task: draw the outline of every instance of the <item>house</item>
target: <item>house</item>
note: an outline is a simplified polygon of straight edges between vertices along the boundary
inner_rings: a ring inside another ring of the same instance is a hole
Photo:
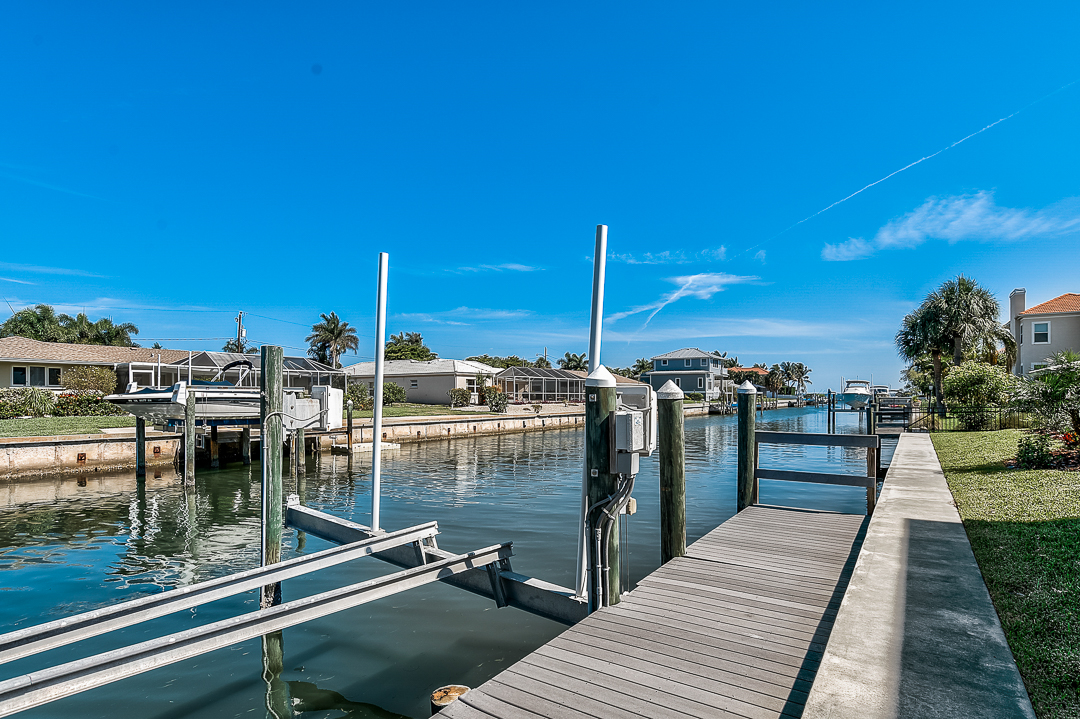
[[[15,336],[0,338],[0,388],[21,387],[41,387],[56,390],[62,389],[61,378],[63,369],[78,366],[97,366],[106,367],[115,371],[119,366],[131,363],[142,363],[153,367],[160,361],[166,364],[188,359],[188,351],[160,349],[46,342]]]
[[[229,363],[246,359],[255,366],[245,375],[244,384],[258,384],[259,356],[214,352],[45,342],[15,336],[0,338],[0,388],[17,387],[42,387],[53,390],[62,390],[62,369],[78,366],[97,366],[109,368],[116,373],[118,390],[124,390],[132,381],[142,386],[171,386],[180,380],[197,379],[210,380]],[[344,373],[304,357],[285,357],[283,364],[285,387],[308,389],[314,385],[331,385],[340,389],[344,388]],[[242,370],[233,368],[223,378],[235,382],[240,379]]]
[[[704,395],[707,400],[715,401],[721,399],[731,401],[734,391],[734,385],[727,379],[728,371],[721,362],[721,357],[716,353],[703,351],[696,348],[685,348],[652,357],[653,368],[646,375],[648,381],[655,391],[671,380],[686,393],[696,392]]]
[[[383,366],[384,382],[392,382],[404,388],[408,402],[423,404],[449,404],[449,389],[461,388],[466,389],[475,396],[477,392],[476,382],[478,374],[482,376],[492,385],[498,370],[488,365],[475,361],[447,359],[421,360],[386,360]],[[361,362],[345,368],[349,383],[362,382],[367,384],[370,392],[374,393],[375,362]]]
[[[1053,354],[1065,350],[1080,352],[1080,293],[1067,293],[1026,309],[1026,289],[1017,287],[1010,295],[1010,327],[1017,345],[1017,361],[1013,372],[1018,375],[1025,375],[1046,365],[1046,359]]]

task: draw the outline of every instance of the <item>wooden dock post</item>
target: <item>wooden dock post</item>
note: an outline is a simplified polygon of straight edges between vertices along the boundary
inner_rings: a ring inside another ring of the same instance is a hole
[[[184,465],[184,485],[194,485],[195,481],[195,397],[189,386],[186,401],[184,425],[184,450],[185,454]]]
[[[876,506],[877,490],[877,475],[879,462],[878,459],[880,451],[880,447],[869,447],[867,450],[867,475],[868,479],[867,488],[867,515],[872,515]]]
[[[347,401],[347,439],[349,450],[351,455],[354,439],[353,430],[354,432],[353,412],[354,404],[351,399]]]
[[[757,445],[755,436],[756,426],[755,408],[756,400],[756,390],[752,383],[747,380],[737,388],[738,404],[738,433],[737,440],[738,454],[737,477],[737,511],[740,512],[758,502],[758,488],[755,473],[757,462]]]
[[[877,403],[876,399],[872,399],[867,406],[867,422],[868,434],[876,434],[877,416]]]
[[[251,464],[251,430],[249,426],[244,426],[241,435],[241,452],[243,464],[247,466]]]
[[[219,457],[218,434],[218,427],[215,425],[211,425],[210,430],[209,444],[210,462],[210,466],[217,469],[220,465]]]
[[[684,417],[684,392],[670,380],[657,392],[658,408],[658,436],[660,493],[661,563],[666,563],[676,557],[685,557],[686,544]]]
[[[262,394],[261,407],[262,425],[261,429],[262,477],[262,566],[280,562],[283,528],[283,484],[282,480],[283,408],[283,384],[282,380],[283,350],[281,346],[263,346],[261,360],[261,384]],[[279,604],[281,600],[280,584],[276,583],[262,587],[261,606],[265,608]]]
[[[828,388],[827,393],[826,411],[827,409],[827,433],[833,433],[833,391]]]
[[[305,432],[303,428],[297,428],[294,432],[294,439],[293,450],[295,465],[295,475],[300,476],[306,472],[306,443]]]
[[[135,443],[136,459],[136,476],[137,480],[145,480],[146,472],[146,430],[145,419],[137,416],[136,421]]]
[[[585,461],[587,485],[587,508],[592,508],[587,517],[590,530],[588,536],[588,567],[592,574],[588,588],[591,609],[596,609],[606,604],[616,604],[620,601],[619,570],[619,531],[614,531],[608,545],[607,565],[609,569],[606,583],[600,573],[600,567],[604,559],[598,554],[597,545],[602,543],[599,537],[599,526],[602,516],[600,507],[593,507],[603,502],[613,495],[618,487],[618,479],[610,470],[610,415],[616,408],[616,381],[606,367],[600,366],[585,381],[586,402],[585,407]]]

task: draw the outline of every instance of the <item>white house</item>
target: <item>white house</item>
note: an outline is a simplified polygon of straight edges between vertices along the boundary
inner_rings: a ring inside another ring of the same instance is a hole
[[[500,370],[479,362],[449,359],[435,359],[430,361],[407,360],[389,360],[384,362],[384,381],[397,384],[405,389],[408,402],[424,404],[449,404],[449,389],[464,388],[475,394],[477,374],[486,377],[488,385],[494,385],[494,377]],[[370,392],[374,392],[375,362],[362,362],[343,368],[350,384],[361,381],[367,384]]]
[[[1017,347],[1017,362],[1014,369],[1015,374],[1024,375],[1046,365],[1046,359],[1052,354],[1065,350],[1080,352],[1080,293],[1067,293],[1032,307],[1026,309],[1026,290],[1018,287],[1010,295],[1010,324]]]

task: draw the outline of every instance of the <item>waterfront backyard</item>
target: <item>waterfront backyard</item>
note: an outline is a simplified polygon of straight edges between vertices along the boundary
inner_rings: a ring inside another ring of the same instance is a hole
[[[7,601],[0,604],[0,624],[9,630],[255,566],[258,560],[259,467],[199,471],[196,490],[188,493],[171,477],[149,478],[141,491],[130,474],[88,478],[83,488],[75,477],[8,484],[0,517],[0,590]],[[427,716],[427,694],[436,686],[453,682],[476,686],[561,632],[564,626],[512,609],[497,610],[491,602],[447,586],[435,584],[284,631],[284,679],[295,706],[311,716]],[[532,433],[427,442],[404,447],[384,458],[383,525],[392,529],[436,519],[441,525],[440,547],[463,551],[509,539],[515,542],[514,570],[567,586],[573,583],[574,529],[580,485],[582,442],[581,430],[553,430]],[[263,709],[267,690],[259,642],[247,642],[27,712],[26,716],[112,716],[118,706],[140,717],[238,716]],[[735,417],[687,418],[687,534],[692,542],[735,513]],[[252,610],[258,598],[250,593],[7,665],[9,676]],[[285,491],[301,494],[309,506],[365,523],[369,504],[369,468],[357,460],[350,471],[347,458],[323,454],[299,485],[290,477]],[[630,519],[626,547],[632,584],[660,564],[656,457],[643,461],[638,487],[639,512]],[[861,489],[762,481],[762,502],[854,512],[865,511],[865,494]],[[762,465],[859,474],[866,469],[863,453],[844,448],[763,447]],[[388,566],[365,559],[285,583],[286,600],[388,573]],[[758,428],[813,432],[825,431],[825,412],[809,407],[765,413]],[[285,559],[330,546],[321,541],[287,529]],[[857,431],[854,417],[840,417],[839,432]]]
[[[932,435],[935,447],[974,553],[1039,719],[1061,719],[1080,716],[1080,473],[1049,469],[1029,470],[1009,468],[1005,462],[1016,458],[1019,431],[940,433]]]

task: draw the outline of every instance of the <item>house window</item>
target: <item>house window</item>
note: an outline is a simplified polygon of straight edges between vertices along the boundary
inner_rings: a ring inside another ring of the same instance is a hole
[[[704,367],[708,365],[708,360],[706,359],[701,359],[700,361],[700,365]]]
[[[688,359],[685,359],[684,362],[684,366],[689,367],[691,366],[692,360]]]
[[[369,382],[369,391],[373,392],[374,390],[374,382]]]
[[[705,384],[704,386],[705,378],[703,377],[698,377],[698,387],[699,389],[704,388]]]
[[[49,386],[61,386],[61,370],[58,368],[48,368],[48,382]]]
[[[418,388],[418,381],[417,379],[414,379],[410,380],[410,388]]]
[[[12,367],[12,377],[11,384],[14,386],[24,386],[27,382],[27,367]]]
[[[11,386],[59,387],[61,383],[61,370],[57,368],[12,366]]]
[[[661,365],[663,366],[667,366],[668,364],[668,360],[666,359],[662,359],[661,361]]]
[[[681,378],[677,377],[673,379],[676,385],[676,386],[681,388]]]
[[[1032,327],[1033,335],[1033,343],[1040,344],[1050,343],[1050,322],[1043,322],[1041,323],[1033,323]]]

